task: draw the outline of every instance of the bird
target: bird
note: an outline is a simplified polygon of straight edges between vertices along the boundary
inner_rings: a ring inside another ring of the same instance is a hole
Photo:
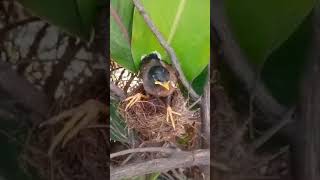
[[[181,116],[181,114],[172,110],[171,106],[171,102],[173,93],[177,90],[177,73],[173,67],[161,60],[161,55],[157,52],[153,52],[149,54],[142,56],[141,60],[140,71],[140,78],[142,78],[142,82],[145,94],[141,93],[140,92],[136,94],[125,99],[124,101],[129,101],[125,109],[126,110],[131,107],[142,99],[148,99],[152,96],[157,98],[164,102],[166,106],[166,121],[169,122],[170,120],[173,127],[175,130],[175,121],[173,117],[173,114]]]

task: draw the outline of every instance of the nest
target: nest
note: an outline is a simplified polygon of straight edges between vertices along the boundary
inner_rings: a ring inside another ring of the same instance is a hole
[[[189,143],[194,139],[197,133],[197,129],[199,126],[199,115],[198,110],[192,110],[187,107],[188,101],[182,95],[181,91],[177,90],[172,96],[171,106],[172,110],[181,114],[180,116],[173,114],[173,117],[175,121],[175,129],[173,128],[172,123],[166,121],[166,106],[164,102],[157,98],[153,97],[145,101],[140,101],[136,103],[125,111],[125,108],[128,103],[127,101],[122,102],[119,106],[119,114],[123,117],[126,122],[129,129],[133,129],[140,134],[144,141],[162,142],[165,141],[176,142],[177,139],[184,139],[188,138]],[[138,92],[133,91],[132,95]]]

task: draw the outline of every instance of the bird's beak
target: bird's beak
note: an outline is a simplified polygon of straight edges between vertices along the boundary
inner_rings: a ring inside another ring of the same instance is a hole
[[[170,90],[169,82],[170,81],[166,82],[155,81],[155,84],[161,85],[163,87],[168,90]]]

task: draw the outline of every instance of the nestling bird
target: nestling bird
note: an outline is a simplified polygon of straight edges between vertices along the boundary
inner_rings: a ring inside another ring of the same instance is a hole
[[[125,101],[129,101],[125,109],[126,110],[134,104],[139,101],[143,98],[148,99],[150,95],[162,100],[164,100],[167,108],[167,112],[166,117],[167,122],[171,121],[173,127],[175,130],[175,124],[173,114],[181,116],[181,114],[173,111],[170,105],[172,96],[177,87],[177,75],[175,70],[169,65],[162,61],[160,55],[157,53],[152,53],[148,55],[141,58],[142,59],[140,70],[140,74],[143,82],[143,87],[146,94],[138,93],[125,99]]]

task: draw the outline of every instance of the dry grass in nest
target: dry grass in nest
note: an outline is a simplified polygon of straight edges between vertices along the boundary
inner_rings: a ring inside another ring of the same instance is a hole
[[[172,99],[171,106],[172,110],[181,114],[180,116],[173,114],[173,117],[175,121],[175,129],[173,128],[172,123],[166,121],[166,107],[165,103],[158,99],[153,97],[145,101],[141,101],[136,103],[130,108],[128,108],[125,112],[125,108],[128,102],[122,102],[119,107],[119,113],[125,120],[129,129],[133,129],[137,131],[145,141],[152,141],[159,142],[166,141],[175,142],[178,136],[180,138],[185,138],[189,135],[188,139],[194,140],[197,133],[197,128],[200,124],[199,115],[197,116],[197,111],[191,110],[187,107],[188,102],[183,96],[181,92],[178,90],[172,95]],[[190,133],[191,133],[193,137],[190,137]]]

